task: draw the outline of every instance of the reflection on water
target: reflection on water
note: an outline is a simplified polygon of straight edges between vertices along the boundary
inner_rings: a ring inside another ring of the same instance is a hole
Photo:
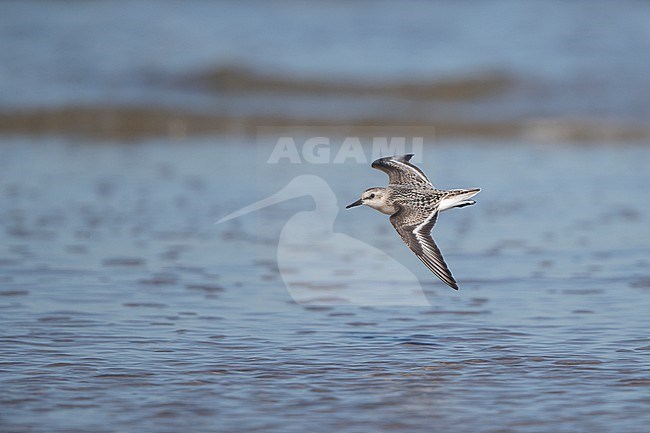
[[[649,183],[647,146],[540,147],[531,145],[451,143],[426,149],[423,163],[436,185],[475,184],[483,187],[480,202],[469,212],[447,212],[433,231],[451,267],[458,270],[462,290],[456,294],[428,273],[402,244],[384,217],[370,210],[362,217],[337,214],[333,229],[384,251],[418,276],[431,306],[300,305],[293,301],[280,276],[276,254],[283,227],[297,213],[315,211],[311,198],[296,198],[219,225],[212,224],[227,213],[276,193],[304,169],[324,179],[342,205],[368,185],[385,183],[383,173],[341,165],[311,166],[249,165],[258,151],[240,138],[198,139],[177,143],[154,140],[128,145],[6,138],[0,146],[0,378],[2,431],[256,431],[301,432],[308,424],[315,431],[597,431],[643,431],[648,423],[650,293],[648,208],[642,199]],[[356,268],[342,263],[355,258],[342,249],[320,264],[317,291],[337,294],[340,282],[355,279]],[[294,272],[305,272],[305,262],[293,255]],[[393,281],[375,281],[378,290],[394,287]]]

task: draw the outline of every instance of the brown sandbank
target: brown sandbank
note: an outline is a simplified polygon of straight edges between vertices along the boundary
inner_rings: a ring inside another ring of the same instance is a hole
[[[236,67],[225,67],[201,73],[182,81],[189,83],[202,85],[221,93],[268,92],[314,95],[381,96],[397,97],[405,99],[466,100],[503,93],[514,85],[515,81],[513,77],[499,72],[490,72],[475,76],[429,80],[410,81],[362,82],[351,80],[325,80],[296,77],[289,77],[270,74],[263,74]]]
[[[578,119],[540,119],[487,122],[415,119],[407,121],[398,118],[376,117],[363,118],[346,125],[340,121],[321,118],[295,118],[284,116],[227,116],[216,114],[200,114],[189,111],[177,111],[145,107],[68,106],[64,107],[0,112],[0,133],[7,134],[42,135],[77,135],[96,138],[133,139],[156,136],[175,137],[209,134],[233,134],[256,135],[261,127],[270,127],[279,132],[294,133],[298,132],[316,133],[325,131],[330,134],[338,127],[343,135],[373,136],[379,128],[399,128],[402,133],[406,132],[418,136],[454,137],[459,136],[480,137],[493,139],[504,138],[525,138],[542,141],[579,141],[602,140],[622,141],[645,140],[650,139],[650,125],[634,124]]]

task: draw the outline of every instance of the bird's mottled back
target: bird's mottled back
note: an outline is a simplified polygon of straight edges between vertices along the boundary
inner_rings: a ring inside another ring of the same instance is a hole
[[[429,188],[414,188],[396,185],[398,186],[389,186],[387,189],[389,193],[388,198],[394,206],[407,211],[401,213],[403,218],[409,218],[403,223],[412,224],[418,224],[425,220],[432,212],[436,211],[443,196],[444,192]]]

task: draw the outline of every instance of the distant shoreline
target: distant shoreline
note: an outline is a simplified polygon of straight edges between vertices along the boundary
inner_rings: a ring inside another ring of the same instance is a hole
[[[270,127],[287,134],[304,133],[316,133],[340,127],[343,135],[372,136],[380,126],[387,129],[396,128],[408,134],[441,137],[470,137],[524,139],[543,142],[560,141],[578,142],[601,141],[625,142],[650,139],[650,125],[642,122],[622,122],[599,119],[554,118],[483,122],[464,120],[457,121],[444,119],[437,120],[382,117],[365,117],[344,122],[338,119],[279,116],[247,115],[227,115],[198,113],[188,110],[177,110],[154,108],[143,106],[94,106],[72,105],[60,107],[0,111],[0,134],[38,135],[59,134],[99,138],[132,139],[158,136],[175,137],[216,134],[256,135],[259,127]]]

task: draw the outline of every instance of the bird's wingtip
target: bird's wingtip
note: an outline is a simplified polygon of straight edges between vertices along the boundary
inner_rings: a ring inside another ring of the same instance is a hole
[[[412,158],[415,155],[411,153],[411,154],[400,155],[390,156],[381,157],[373,161],[374,162],[370,165],[374,168],[376,168],[381,165],[386,163],[386,162],[391,160],[403,162],[409,162]]]
[[[411,154],[397,155],[393,156],[388,158],[388,159],[392,159],[398,161],[405,162],[409,162],[414,155],[415,154],[409,153]]]

